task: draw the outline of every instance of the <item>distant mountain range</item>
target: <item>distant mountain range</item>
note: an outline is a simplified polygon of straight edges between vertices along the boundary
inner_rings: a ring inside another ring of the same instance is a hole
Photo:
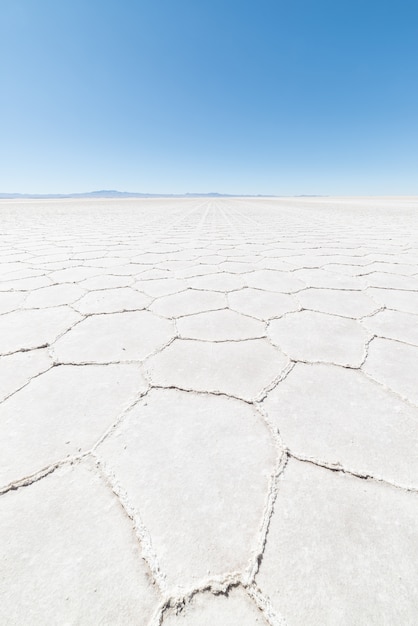
[[[93,198],[180,198],[184,197],[209,198],[238,197],[258,198],[281,197],[287,197],[283,196],[260,194],[255,195],[247,194],[224,194],[216,192],[204,193],[167,194],[140,193],[138,192],[123,192],[115,190],[101,190],[92,192],[63,194],[42,194],[0,193],[0,199],[38,199]],[[290,197],[327,197],[322,195],[315,195],[304,194]]]
[[[226,197],[273,197],[264,195],[252,196],[250,195],[244,196],[240,194],[223,194],[215,192],[207,193],[164,194],[143,193],[133,192],[123,192],[115,190],[102,190],[82,193],[60,194],[42,194],[0,193],[0,199],[50,199],[73,198],[154,198],[199,197],[207,198]]]

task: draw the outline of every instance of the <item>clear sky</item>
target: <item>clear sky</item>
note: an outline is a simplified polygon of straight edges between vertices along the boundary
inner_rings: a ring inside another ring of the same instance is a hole
[[[0,0],[0,192],[64,193],[108,189],[148,192],[207,192],[279,194],[418,194],[418,0]]]

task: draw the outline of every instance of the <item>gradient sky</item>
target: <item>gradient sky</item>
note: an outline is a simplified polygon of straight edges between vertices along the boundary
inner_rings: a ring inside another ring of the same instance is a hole
[[[106,189],[152,192],[210,192],[289,195],[296,194],[418,194],[418,1],[410,0],[122,0],[0,0],[0,192],[64,193]]]

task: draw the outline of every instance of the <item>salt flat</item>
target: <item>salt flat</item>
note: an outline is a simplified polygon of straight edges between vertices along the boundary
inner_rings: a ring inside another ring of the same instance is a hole
[[[418,618],[418,198],[284,198],[1,201],[0,330],[0,625],[262,626],[413,626]]]

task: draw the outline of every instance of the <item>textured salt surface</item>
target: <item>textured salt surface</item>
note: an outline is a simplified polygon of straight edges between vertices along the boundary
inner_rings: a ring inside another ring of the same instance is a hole
[[[417,624],[418,606],[418,205],[417,198],[353,198],[186,200],[1,201],[0,304],[0,618],[1,624],[101,624],[147,626],[269,626]]]

